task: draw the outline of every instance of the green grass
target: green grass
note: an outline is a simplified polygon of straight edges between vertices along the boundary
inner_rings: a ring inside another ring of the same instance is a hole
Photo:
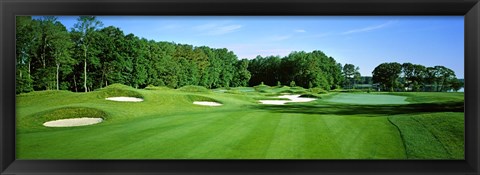
[[[463,113],[428,113],[430,114],[406,115],[402,115],[390,116],[389,119],[394,125],[398,126],[405,144],[407,154],[409,158],[416,159],[430,158],[433,159],[452,159],[464,157],[464,126]]]
[[[380,95],[403,96],[410,104],[369,104],[337,103],[330,101],[344,93],[313,94],[321,98],[309,103],[293,103],[282,106],[257,104],[259,99],[269,99],[286,90],[297,91],[308,91],[302,88],[279,87],[231,88],[225,91],[234,91],[239,93],[216,93],[196,87],[188,87],[177,89],[151,87],[144,89],[137,89],[121,85],[113,85],[96,91],[85,93],[76,93],[64,91],[46,91],[17,95],[17,158],[22,159],[452,159],[463,159],[463,94],[451,93],[379,93]],[[105,118],[104,122],[88,126],[65,128],[48,128],[41,125],[49,119],[95,116]],[[142,97],[145,101],[136,103],[108,101],[103,98],[111,95]],[[210,101],[222,103],[221,107],[213,107],[194,105],[192,101]],[[260,88],[266,92],[253,91]]]
[[[410,102],[406,101],[407,97],[402,96],[388,95],[379,94],[361,93],[343,93],[335,96],[335,98],[331,98],[327,101],[339,103],[358,104],[407,104]]]

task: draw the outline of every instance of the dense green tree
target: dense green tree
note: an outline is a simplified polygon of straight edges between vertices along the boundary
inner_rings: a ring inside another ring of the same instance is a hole
[[[77,19],[77,23],[74,26],[74,30],[72,31],[78,34],[78,40],[76,44],[80,47],[83,52],[84,72],[83,71],[84,77],[84,89],[86,93],[88,91],[87,82],[87,62],[92,60],[92,57],[89,57],[88,53],[94,48],[89,47],[95,42],[92,41],[93,37],[93,33],[99,28],[97,27],[101,27],[103,24],[93,16],[81,16]]]
[[[264,57],[258,56],[250,62],[249,70],[252,76],[249,82],[250,86],[258,85],[261,81],[268,85],[273,86],[278,85],[278,83],[288,85],[291,81],[295,81],[297,85],[306,88],[317,87],[328,90],[333,89],[338,87],[342,80],[341,69],[333,58],[327,56],[321,51],[316,50],[308,53],[303,51],[289,53],[288,56],[281,58],[278,56],[270,56]]]
[[[236,87],[241,86],[247,86],[248,84],[249,79],[250,81],[251,75],[249,71],[248,70],[249,62],[247,59],[238,60],[235,66],[235,74],[233,78],[232,85]]]
[[[37,56],[37,50],[40,44],[41,36],[39,22],[35,20],[28,16],[17,16],[16,19],[16,83],[16,93],[20,93],[33,91],[33,81],[31,73],[32,73],[32,63]]]
[[[50,49],[56,68],[56,89],[59,90],[60,88],[60,73],[68,74],[73,71],[72,66],[77,62],[71,56],[71,50],[74,44],[70,39],[70,35],[65,27],[60,22],[56,21],[51,32],[51,41],[49,45],[53,48]]]
[[[383,63],[378,66],[373,70],[372,75],[373,83],[379,83],[383,90],[395,91],[393,90],[398,87],[398,79],[401,73],[402,68],[401,64],[394,62],[390,63]]]
[[[118,27],[110,26],[99,30],[98,35],[98,39],[96,43],[101,53],[97,55],[100,61],[100,75],[98,83],[100,87],[107,86],[113,82],[123,82],[122,78],[118,77],[116,71],[121,69],[117,63],[117,61],[122,60],[123,57],[125,57],[124,51],[122,50],[122,46],[125,41],[125,37],[123,32]]]
[[[422,65],[416,64],[414,64],[413,67],[412,75],[410,79],[412,86],[412,90],[415,91],[420,91],[421,87],[424,87],[424,83],[426,75],[426,67]]]
[[[348,88],[353,88],[356,83],[357,80],[358,82],[361,76],[359,72],[359,67],[355,67],[355,65],[346,63],[343,67],[343,73],[345,86]]]

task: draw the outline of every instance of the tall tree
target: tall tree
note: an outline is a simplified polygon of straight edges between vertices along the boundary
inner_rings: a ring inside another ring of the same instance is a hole
[[[413,75],[415,67],[414,66],[412,63],[403,63],[402,66],[403,82],[404,86],[406,89],[407,90],[410,88],[413,83],[412,79],[414,75]]]
[[[100,28],[103,24],[98,20],[97,20],[95,16],[81,16],[77,19],[77,23],[74,26],[74,31],[79,33],[80,34],[79,39],[79,45],[83,51],[84,73],[84,86],[85,92],[88,92],[87,81],[87,70],[88,52],[92,49],[90,46],[92,42],[93,35],[92,33],[96,31],[99,26]]]
[[[387,90],[394,91],[398,84],[398,79],[401,73],[402,68],[400,63],[393,62],[391,63],[383,63],[378,66],[374,69],[372,73],[373,77],[372,78],[374,83],[378,83],[382,86],[384,90]]]
[[[17,16],[16,19],[16,65],[17,69],[16,74],[16,93],[20,93],[33,91],[34,82],[32,76],[32,63],[37,56],[38,48],[40,44],[41,36],[39,23],[37,20],[33,20],[31,16]]]
[[[414,64],[413,67],[412,75],[410,80],[412,84],[412,90],[415,91],[420,91],[420,89],[422,86],[423,88],[425,83],[424,82],[426,75],[426,67],[422,65],[416,64]]]
[[[345,80],[344,78],[347,87],[352,88],[355,83],[355,80],[358,79],[359,76],[361,76],[359,72],[359,67],[355,67],[355,65],[346,63],[343,67],[343,73]]]
[[[67,30],[64,25],[57,21],[55,21],[55,23],[51,32],[52,37],[51,41],[51,45],[52,49],[50,49],[52,53],[51,53],[54,59],[55,64],[56,68],[56,89],[59,90],[60,88],[60,71],[62,64],[65,67],[62,72],[69,73],[72,71],[71,66],[75,64],[75,60],[71,57],[71,50],[73,46],[73,42],[71,41],[70,36]]]
[[[234,77],[232,81],[232,85],[236,87],[241,86],[247,86],[248,84],[249,79],[250,81],[251,76],[250,72],[248,70],[249,61],[247,59],[238,60],[235,66],[235,73]]]

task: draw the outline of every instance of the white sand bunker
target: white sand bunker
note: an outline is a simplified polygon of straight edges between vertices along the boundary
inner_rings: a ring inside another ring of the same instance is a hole
[[[80,126],[91,125],[99,123],[103,121],[103,119],[101,118],[73,118],[69,119],[63,119],[45,122],[43,125],[47,127],[69,127]]]
[[[290,100],[259,100],[259,102],[263,104],[274,105],[285,105],[286,103],[295,102],[308,102],[316,100],[315,98],[311,98],[299,97],[302,95],[284,95],[276,97],[279,98],[286,98]]]
[[[216,102],[202,101],[194,101],[193,104],[207,106],[221,106],[222,104]]]
[[[144,99],[133,97],[108,97],[110,98],[106,98],[106,100],[114,101],[127,102],[142,102],[143,100]]]

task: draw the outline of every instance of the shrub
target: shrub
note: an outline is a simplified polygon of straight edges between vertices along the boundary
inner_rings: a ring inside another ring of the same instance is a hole
[[[290,83],[290,87],[295,87],[296,86],[295,81],[291,81]]]

